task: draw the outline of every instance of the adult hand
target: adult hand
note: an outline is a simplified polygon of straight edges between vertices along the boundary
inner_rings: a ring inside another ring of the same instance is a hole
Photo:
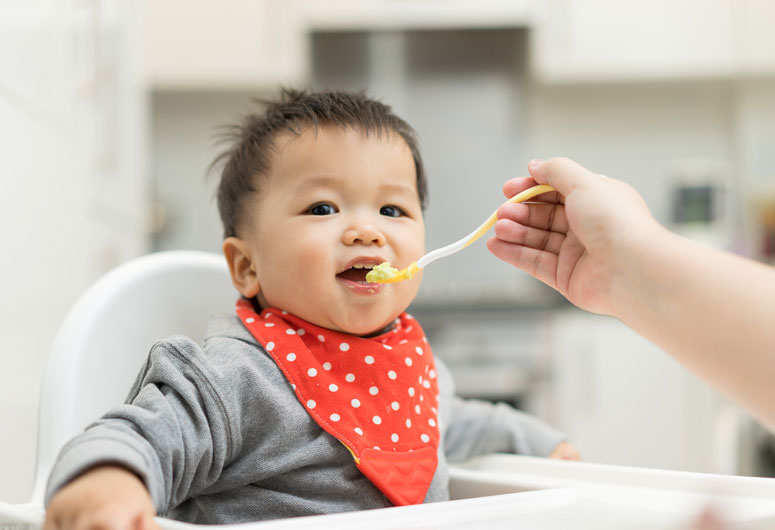
[[[589,311],[611,315],[651,341],[775,429],[775,396],[771,379],[775,369],[775,333],[771,332],[775,316],[775,268],[694,242],[667,231],[652,218],[642,198],[628,184],[612,179],[604,178],[565,158],[529,163],[530,178],[513,179],[505,184],[504,191],[508,197],[536,183],[552,185],[558,192],[539,196],[536,202],[501,206],[494,237],[488,241],[488,248],[500,258],[529,273],[559,291],[574,304]]]
[[[525,271],[557,290],[577,306],[596,313],[613,314],[614,292],[620,272],[627,267],[633,245],[648,244],[650,233],[662,229],[653,219],[644,201],[634,189],[621,181],[605,178],[588,170],[570,159],[558,158],[547,161],[533,160],[528,167],[531,176],[509,180],[503,187],[504,195],[510,197],[538,183],[552,185],[558,192],[543,194],[530,203],[505,204],[498,211],[499,220],[495,226],[495,236],[486,243],[490,251],[499,258]]]

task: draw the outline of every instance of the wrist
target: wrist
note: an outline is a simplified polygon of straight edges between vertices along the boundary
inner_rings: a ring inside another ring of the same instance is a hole
[[[610,297],[611,315],[625,322],[629,321],[630,313],[634,310],[640,311],[644,304],[656,303],[655,297],[664,289],[665,282],[669,282],[669,258],[672,252],[673,241],[677,236],[652,219],[637,232],[631,232],[628,237],[614,243],[611,288]]]

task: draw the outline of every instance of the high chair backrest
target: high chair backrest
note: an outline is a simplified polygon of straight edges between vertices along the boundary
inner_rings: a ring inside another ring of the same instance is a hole
[[[153,343],[174,334],[184,334],[198,341],[203,338],[208,318],[212,313],[233,311],[238,294],[231,284],[225,260],[222,255],[197,251],[167,251],[144,256],[125,263],[102,277],[83,294],[69,312],[55,337],[43,381],[39,411],[39,426],[35,483],[31,503],[41,505],[46,481],[57,454],[66,442],[111,408],[123,402]]]

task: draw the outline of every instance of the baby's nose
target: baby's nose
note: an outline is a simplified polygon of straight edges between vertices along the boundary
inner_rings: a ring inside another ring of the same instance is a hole
[[[357,244],[383,246],[385,243],[384,235],[373,225],[369,224],[365,224],[347,229],[343,234],[343,242],[347,245],[352,245]]]

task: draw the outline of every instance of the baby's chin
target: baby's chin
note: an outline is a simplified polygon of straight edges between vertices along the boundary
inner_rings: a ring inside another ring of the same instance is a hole
[[[386,332],[391,328],[395,320],[403,311],[403,310],[390,315],[377,318],[370,318],[366,315],[361,314],[356,316],[352,319],[338,319],[332,322],[316,324],[332,330],[352,335],[366,338],[376,336]]]
[[[292,307],[284,307],[280,304],[268,306],[287,311],[292,314],[316,326],[338,332],[361,337],[375,336],[387,331],[396,319],[405,311],[408,304],[404,303],[377,303],[363,304],[364,305],[346,304],[342,305],[330,304],[324,307],[297,304]]]

